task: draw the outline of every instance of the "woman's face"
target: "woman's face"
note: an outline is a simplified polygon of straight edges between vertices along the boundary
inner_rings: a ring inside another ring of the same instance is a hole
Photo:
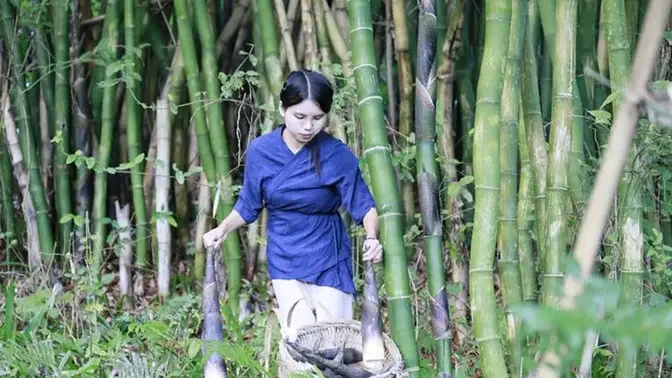
[[[325,127],[327,122],[327,116],[313,101],[306,99],[300,103],[286,108],[280,107],[281,114],[284,118],[286,129],[295,140],[301,144],[307,143]]]

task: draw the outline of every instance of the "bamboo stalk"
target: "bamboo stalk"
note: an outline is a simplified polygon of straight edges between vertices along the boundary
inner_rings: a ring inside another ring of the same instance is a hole
[[[350,77],[352,73],[350,54],[350,48],[348,43],[348,39],[342,36],[338,25],[334,15],[331,10],[327,1],[326,0],[322,0],[325,18],[325,22],[329,37],[334,51],[338,57],[340,59],[345,77]]]
[[[532,165],[530,160],[527,142],[526,127],[524,121],[524,116],[521,99],[520,113],[518,127],[518,144],[520,159],[520,178],[518,191],[517,218],[518,240],[518,251],[523,301],[527,303],[532,303],[536,302],[537,296],[537,280],[533,250],[533,244],[532,239],[534,216],[533,212],[534,206],[534,185]]]
[[[15,177],[20,192],[23,198],[22,208],[25,220],[27,241],[28,259],[28,265],[31,272],[35,272],[43,269],[43,263],[45,263],[44,267],[48,267],[44,261],[41,253],[39,242],[38,222],[36,218],[36,210],[33,204],[32,195],[29,189],[30,184],[28,180],[32,179],[28,174],[24,164],[24,159],[16,127],[14,118],[11,113],[11,107],[10,100],[5,87],[2,94],[2,117],[4,125],[9,152],[11,159],[12,171]]]
[[[475,203],[474,224],[471,243],[469,282],[473,332],[479,347],[482,371],[484,378],[507,377],[507,371],[496,319],[496,307],[492,267],[495,253],[500,193],[499,131],[501,95],[507,48],[510,34],[511,3],[505,0],[488,0],[485,5],[485,42],[477,90],[477,97],[475,114],[473,151],[474,155]]]
[[[392,165],[383,112],[382,98],[379,92],[375,54],[373,47],[373,33],[369,3],[363,0],[349,0],[347,6],[350,24],[350,36],[355,83],[357,90],[358,112],[363,128],[365,151],[363,155],[370,169],[372,180],[372,187],[381,221],[381,236],[385,258],[385,284],[388,297],[388,304],[393,339],[400,349],[406,370],[411,377],[419,377],[419,357],[414,332],[406,257],[403,245],[403,217]]]
[[[206,95],[206,107],[211,146],[215,160],[216,178],[216,184],[221,195],[218,203],[213,203],[213,209],[215,213],[215,218],[220,222],[232,211],[234,204],[234,197],[232,191],[232,180],[230,175],[229,154],[228,144],[223,119],[221,105],[218,101],[220,97],[220,83],[218,79],[218,68],[215,53],[215,44],[212,24],[208,22],[208,15],[205,0],[198,0],[194,2],[195,19],[201,44],[202,65]],[[240,243],[238,232],[228,235],[225,242],[226,250],[221,252],[224,254],[228,280],[227,289],[231,308],[234,313],[238,312],[239,295],[241,284],[241,277],[242,273]]]
[[[624,93],[626,93],[615,118],[608,142],[607,152],[603,164],[600,168],[591,195],[586,212],[583,216],[573,254],[579,265],[578,275],[568,275],[563,286],[563,296],[560,302],[560,309],[570,311],[576,306],[576,298],[583,292],[584,282],[591,273],[599,247],[603,229],[609,214],[612,202],[622,176],[622,170],[629,159],[628,151],[634,134],[639,113],[637,109],[638,104],[646,98],[647,86],[652,73],[659,46],[656,42],[661,40],[672,6],[672,2],[665,0],[651,0],[643,25],[642,35],[638,43],[632,66],[639,68],[631,72]],[[553,351],[547,351],[543,356],[538,366],[540,378],[559,377],[559,372],[553,367],[558,365],[562,356]],[[562,355],[566,353],[566,348],[561,348]]]
[[[623,172],[618,191],[619,203],[619,211],[617,223],[621,253],[619,272],[621,276],[623,291],[620,301],[629,306],[637,306],[641,304],[643,292],[643,237],[642,223],[643,211],[642,194],[643,182],[638,171],[642,169],[638,153],[637,143],[633,141],[630,147],[627,166]],[[625,0],[605,0],[604,4],[609,70],[612,92],[616,94],[612,106],[613,112],[617,114],[624,100],[628,74],[632,67],[639,67],[630,65],[631,61],[630,42],[635,36],[630,36],[628,13],[632,9],[627,9]],[[616,377],[622,378],[635,376],[637,368],[638,354],[638,346],[624,343],[618,346]]]
[[[14,30],[13,16],[14,12],[9,2],[1,1],[0,6],[0,12],[2,16],[2,27],[6,41],[10,43],[13,85],[11,90],[15,113],[14,121],[18,124],[19,130],[21,150],[23,157],[22,164],[28,175],[28,186],[35,211],[35,215],[39,231],[38,235],[40,248],[42,255],[42,261],[46,266],[50,265],[53,258],[54,248],[54,240],[52,235],[45,190],[42,184],[31,118],[30,106],[27,102],[25,94],[21,88],[25,88],[25,80],[23,76],[24,53],[20,50],[18,39],[12,34]]]
[[[450,319],[446,290],[445,275],[443,260],[442,229],[438,186],[440,174],[436,158],[436,77],[437,61],[436,57],[437,29],[436,0],[428,0],[420,2],[417,50],[419,55],[416,73],[415,98],[416,174],[421,215],[424,251],[428,264],[428,286],[432,311],[432,328],[437,368],[437,377],[450,377],[452,373]]]
[[[169,211],[169,205],[168,198],[170,190],[170,165],[171,127],[169,106],[167,98],[161,98],[157,100],[157,118],[156,122],[157,136],[157,163],[155,177],[155,211],[158,213],[165,213]],[[157,280],[159,295],[164,296],[170,295],[171,239],[171,231],[169,221],[166,217],[159,216],[156,222],[156,228],[159,260],[157,266],[158,273]]]
[[[119,263],[119,288],[122,296],[124,297],[126,304],[132,304],[132,257],[133,251],[131,230],[132,226],[130,222],[130,204],[126,204],[122,206],[119,205],[119,201],[115,201],[115,210],[119,231],[118,236],[120,244]]]
[[[256,19],[260,29],[261,35],[262,45],[264,56],[264,66],[271,90],[274,96],[278,96],[281,90],[283,81],[282,66],[281,68],[278,52],[279,43],[272,10],[273,10],[271,0],[255,0],[255,3],[257,15]]]
[[[531,29],[528,27],[525,38],[521,76],[522,80],[521,93],[526,94],[521,96],[524,115],[525,129],[527,140],[527,145],[531,160],[534,181],[535,205],[535,225],[537,241],[537,248],[539,252],[540,261],[542,262],[546,253],[547,225],[546,196],[548,156],[544,133],[539,91],[537,79],[537,66]],[[529,0],[528,5],[530,26],[534,17],[532,13],[537,4],[537,0]]]
[[[20,256],[17,248],[18,242],[16,230],[15,213],[12,199],[13,193],[13,172],[9,150],[6,141],[6,137],[5,133],[0,133],[0,208],[2,211],[2,220],[0,224],[2,228],[0,231],[2,233],[7,254],[6,258],[8,263],[13,263],[18,262]]]
[[[509,349],[509,365],[512,373],[520,371],[522,352],[522,340],[519,336],[520,320],[510,311],[511,307],[521,304],[523,300],[518,243],[517,220],[517,195],[518,129],[520,98],[520,68],[528,9],[525,3],[521,0],[512,1],[511,25],[508,43],[507,57],[504,74],[504,81],[501,101],[500,156],[501,179],[499,205],[499,236],[498,240],[500,255],[498,266],[502,283],[503,296],[506,307],[506,313],[508,330],[506,334],[508,339]]]
[[[72,110],[72,120],[74,131],[74,138],[75,150],[81,150],[83,156],[90,156],[93,148],[91,134],[92,117],[87,90],[87,84],[84,69],[84,65],[80,58],[82,45],[80,37],[80,21],[79,0],[74,0],[70,18],[71,26],[70,31],[71,43],[70,58],[72,65],[71,76],[73,97]],[[76,171],[76,201],[77,215],[83,219],[88,219],[91,211],[92,189],[92,170],[82,164]],[[91,246],[86,234],[88,223],[83,221],[80,225],[76,225],[75,234],[73,260],[77,267],[84,261],[85,254],[89,251]]]
[[[304,66],[309,69],[315,70],[319,67],[319,63],[317,47],[315,39],[316,38],[314,30],[313,19],[311,8],[311,0],[300,0],[301,12],[302,30],[305,41]],[[317,2],[321,0],[313,0]]]
[[[40,159],[40,167],[42,179],[42,184],[44,188],[49,188],[52,171],[53,149],[51,143],[51,139],[53,135],[55,111],[54,110],[54,78],[52,66],[50,59],[50,51],[49,40],[44,31],[39,27],[35,27],[34,33],[35,54],[37,58],[39,75],[39,99],[38,103],[39,109],[39,125],[41,148],[39,153]],[[36,21],[38,26],[45,21],[41,17],[43,12],[41,11]],[[47,197],[48,206],[50,206],[50,198]]]
[[[124,59],[129,70],[125,81],[126,93],[125,101],[126,117],[126,131],[128,151],[128,161],[133,162],[130,173],[135,224],[136,242],[135,240],[136,254],[135,266],[141,271],[147,267],[148,261],[148,249],[147,242],[148,238],[145,194],[143,184],[144,158],[140,163],[134,160],[142,153],[141,120],[138,103],[140,95],[138,82],[139,76],[135,67],[139,64],[136,53],[136,27],[135,10],[136,4],[134,0],[124,0],[124,32],[125,52]]]
[[[542,278],[542,303],[556,307],[559,300],[558,295],[564,275],[563,268],[563,263],[569,239],[568,230],[568,216],[567,212],[572,125],[574,112],[573,107],[574,98],[575,52],[577,8],[577,0],[558,0],[557,15],[556,22],[558,30],[555,43],[555,57],[553,67],[553,75],[554,91],[551,129],[550,134],[547,179],[547,220],[548,224],[547,253],[544,260],[544,268]]]
[[[395,38],[394,38],[397,61],[398,81],[400,99],[398,119],[399,124],[398,128],[400,136],[398,150],[401,153],[406,153],[406,150],[410,148],[409,138],[412,131],[413,109],[413,80],[411,63],[411,59],[409,51],[409,37],[407,31],[407,22],[405,4],[405,0],[392,0],[392,13],[394,25]],[[413,183],[410,179],[401,177],[401,186],[402,198],[404,209],[406,229],[415,224],[415,215],[416,211],[415,204],[415,191]],[[414,170],[413,162],[409,162],[408,170]],[[408,250],[408,254],[412,257],[412,250]]]
[[[290,29],[288,24],[287,17],[285,9],[283,0],[274,0],[274,4],[278,17],[279,24],[280,28],[280,32],[282,36],[283,45],[290,70],[293,71],[298,70],[298,65],[297,61]]]
[[[103,258],[103,250],[106,239],[106,225],[105,220],[107,212],[107,168],[110,161],[112,138],[114,130],[117,107],[116,100],[117,85],[107,85],[103,90],[101,108],[101,128],[96,163],[94,203],[93,213],[96,237],[93,252],[93,266],[96,271],[100,269]],[[106,39],[105,52],[112,57],[116,56],[116,46],[118,42],[119,5],[117,0],[108,0],[106,11],[105,28]]]
[[[70,67],[69,56],[69,24],[68,20],[69,0],[54,1],[52,2],[53,26],[53,35],[55,62],[55,80],[54,113],[55,131],[61,134],[62,139],[55,151],[55,166],[54,177],[55,183],[56,209],[59,220],[72,213],[71,184],[71,169],[66,163],[67,156],[70,152],[71,108],[70,100],[69,71]],[[69,222],[59,222],[59,228],[60,251],[64,253],[70,250],[70,246],[73,228],[73,224]]]

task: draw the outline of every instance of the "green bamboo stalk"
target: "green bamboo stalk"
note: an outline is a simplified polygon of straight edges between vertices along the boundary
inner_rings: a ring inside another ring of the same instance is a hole
[[[69,48],[69,22],[68,15],[70,2],[66,0],[54,1],[52,10],[53,20],[53,35],[55,62],[55,88],[54,109],[55,131],[61,133],[62,139],[55,150],[55,169],[54,176],[55,184],[56,208],[59,219],[72,213],[71,184],[71,176],[70,167],[65,163],[70,150],[70,88],[69,83],[70,79]],[[70,249],[70,244],[73,228],[73,222],[59,222],[60,242],[60,250],[64,253]]]
[[[342,37],[339,25],[343,25],[341,17],[342,17],[344,13],[337,9],[337,17],[333,14],[326,0],[322,0],[326,27],[332,46],[342,65],[344,75],[349,78],[352,74],[350,55],[350,51],[348,46],[348,42]],[[336,0],[334,3],[335,8],[339,6],[339,1],[343,1],[344,4],[346,0]],[[295,2],[299,0],[291,0]],[[347,25],[347,17],[345,20]]]
[[[580,0],[578,11],[579,25],[577,44],[577,71],[576,75],[578,91],[580,96],[581,102],[586,109],[595,109],[595,103],[596,82],[589,74],[598,72],[596,48],[598,31],[598,0]],[[594,124],[587,130],[581,129],[586,147],[586,152],[591,156],[596,156],[597,152],[597,145],[594,135]]]
[[[72,4],[71,21],[71,31],[70,35],[71,41],[70,58],[72,62],[72,81],[73,102],[72,127],[74,131],[74,150],[81,150],[83,156],[92,156],[91,126],[93,122],[85,77],[84,63],[80,60],[82,45],[80,22],[80,0],[74,0]],[[91,245],[87,235],[90,225],[89,220],[91,215],[92,185],[93,171],[85,165],[80,165],[76,171],[76,212],[84,221],[80,225],[76,225],[73,258],[75,265],[79,266],[84,260],[84,256],[90,252]]]
[[[312,4],[315,17],[315,25],[321,61],[321,70],[330,81],[332,86],[336,87],[336,83],[334,79],[332,68],[332,59],[330,42],[327,29],[325,22],[325,18],[324,5],[322,0],[313,0]],[[334,136],[343,142],[347,144],[347,134],[340,115],[335,112],[330,115],[329,120],[330,129]],[[346,228],[350,225],[349,221],[346,221]],[[346,213],[346,219],[350,216]]]
[[[128,149],[128,161],[133,162],[136,157],[143,153],[142,146],[141,122],[142,118],[139,112],[139,103],[140,95],[138,67],[140,62],[136,53],[136,26],[135,9],[136,5],[134,0],[124,0],[124,32],[126,72],[126,79],[125,83],[126,91],[125,105],[126,109],[126,133]],[[130,174],[134,214],[136,230],[136,249],[135,264],[137,268],[141,270],[146,268],[148,262],[147,229],[147,220],[143,184],[144,160],[142,162],[132,165]]]
[[[411,60],[409,49],[409,40],[406,4],[405,0],[392,0],[392,13],[395,37],[394,39],[397,65],[399,93],[398,128],[400,136],[398,149],[402,154],[409,148],[410,144],[408,139],[412,131],[413,109],[413,82]],[[415,194],[414,183],[407,178],[401,177],[401,185],[402,199],[404,208],[405,220],[405,224],[407,229],[416,223],[415,216],[416,211],[415,202]],[[411,256],[413,252],[409,247],[408,255]],[[414,168],[411,164],[408,168],[411,170]],[[415,162],[408,162],[412,164]]]
[[[570,198],[573,204],[574,213],[578,219],[580,219],[588,197],[587,184],[588,177],[583,166],[585,160],[584,111],[578,88],[574,86],[573,101],[573,113],[571,137],[569,176],[569,180]]]
[[[393,339],[400,349],[406,369],[412,377],[419,377],[419,358],[414,331],[406,256],[403,241],[404,225],[401,202],[395,179],[383,113],[383,103],[379,91],[378,78],[373,41],[373,33],[369,3],[364,0],[349,0],[347,6],[349,19],[353,69],[357,93],[359,118],[363,127],[364,146],[365,150],[363,155],[370,169],[372,181],[372,187],[381,221],[381,236],[385,258],[385,282]]]
[[[189,96],[190,106],[197,138],[199,154],[204,173],[211,192],[214,193],[214,189],[216,182],[216,174],[213,154],[207,127],[204,108],[201,106],[199,98],[201,92],[200,77],[196,54],[195,44],[189,18],[188,4],[186,0],[178,0],[174,2],[177,20],[181,52],[183,56]]]
[[[627,306],[637,306],[641,304],[643,292],[643,232],[641,222],[643,214],[642,191],[643,183],[638,171],[642,169],[639,160],[637,143],[633,141],[629,153],[628,162],[625,168],[618,188],[619,206],[619,212],[617,220],[617,227],[619,231],[619,242],[621,250],[620,269],[623,290],[621,301]],[[631,51],[630,38],[628,38],[627,11],[624,0],[605,0],[603,9],[605,20],[609,66],[609,70],[612,92],[617,94],[612,104],[613,114],[617,113],[623,100],[623,93],[626,87],[631,67]],[[624,343],[618,347],[616,378],[635,377],[638,361],[638,346]]]
[[[501,97],[503,78],[510,32],[511,2],[504,0],[487,0],[485,4],[485,42],[478,83],[474,127],[475,131],[473,149],[474,155],[475,209],[469,277],[470,296],[474,335],[479,347],[481,364],[484,378],[499,377],[506,377],[507,373],[502,346],[498,330],[492,266],[495,253],[500,193],[500,167],[499,156],[499,132]]]
[[[553,82],[552,84],[553,72],[552,60],[553,54],[553,48],[544,42],[542,52],[540,76],[539,80],[540,84],[541,104],[542,116],[545,122],[550,122],[552,114]]]
[[[672,247],[672,218],[668,212],[663,212],[661,218],[661,228],[663,235],[663,244]]]
[[[558,0],[556,15],[557,32],[555,46],[556,50],[553,62],[553,78],[554,88],[547,177],[547,215],[548,227],[547,252],[544,259],[542,279],[542,303],[552,306],[557,306],[564,276],[563,269],[564,257],[567,251],[568,233],[568,216],[567,212],[571,142],[572,123],[574,118],[574,87],[576,39],[577,0]]]
[[[519,319],[510,311],[510,307],[520,305],[523,301],[523,296],[521,284],[520,263],[518,255],[517,207],[518,135],[519,108],[520,102],[520,68],[528,8],[523,0],[514,0],[512,4],[512,12],[501,104],[500,149],[500,165],[501,175],[499,209],[499,236],[498,241],[500,254],[499,265],[499,271],[501,276],[503,296],[506,307],[507,324],[508,328],[507,334],[509,346],[509,364],[511,372],[519,372],[522,354],[522,338],[518,337]]]
[[[463,165],[463,175],[473,175],[473,137],[470,133],[473,128],[474,113],[475,105],[475,92],[471,78],[471,73],[473,69],[475,58],[472,46],[469,42],[472,35],[471,24],[471,20],[474,9],[472,2],[464,2],[464,9],[463,24],[461,36],[462,41],[457,60],[456,68],[457,82],[457,93],[459,101],[461,121],[460,124],[460,132],[461,136],[459,142],[461,144],[462,154],[459,159]],[[473,211],[470,206],[465,211],[464,218],[467,223],[473,221]],[[466,188],[473,197],[473,185],[469,184]]]
[[[596,106],[594,101],[595,91],[595,80],[589,76],[586,76],[586,71],[598,72],[596,48],[598,25],[598,0],[580,0],[578,9],[579,25],[579,32],[577,38],[578,49],[577,52],[577,62],[581,62],[577,66],[577,82],[582,102],[587,109],[592,109]]]
[[[282,69],[280,62],[278,50],[279,42],[275,25],[276,25],[273,14],[273,6],[271,0],[254,0],[257,14],[256,21],[259,25],[261,36],[264,58],[264,64],[271,91],[274,97],[279,95],[283,84]]]
[[[629,46],[635,46],[637,38],[638,31],[639,13],[639,5],[640,0],[624,0],[627,32],[626,36],[629,41]]]
[[[456,160],[456,144],[454,128],[455,122],[455,108],[454,103],[456,74],[455,76],[456,61],[459,57],[460,51],[464,48],[462,40],[465,11],[464,3],[459,2],[448,10],[450,16],[448,22],[446,36],[442,50],[443,59],[438,69],[438,78],[439,84],[436,97],[436,122],[438,141],[438,149],[440,156],[442,179],[445,188],[441,189],[443,194],[443,210],[449,214],[444,220],[444,227],[449,231],[444,245],[450,256],[452,283],[460,286],[459,292],[454,294],[455,310],[451,317],[455,330],[455,344],[459,350],[469,332],[465,327],[468,323],[467,318],[467,308],[468,298],[466,257],[468,253],[468,247],[463,232],[464,225],[463,221],[464,207],[463,196],[448,189],[458,184],[458,172]]]
[[[531,32],[529,26],[533,24],[532,20],[536,19],[537,0],[529,0],[528,5],[529,18],[528,29],[525,35],[525,44],[523,52],[523,57],[521,77],[522,81],[521,94],[524,117],[528,151],[530,155],[533,173],[535,200],[535,232],[537,240],[537,246],[541,262],[546,252],[547,226],[546,197],[546,182],[548,159],[547,149],[545,141],[538,83],[537,78],[537,61]]]
[[[604,7],[605,2],[601,0],[599,15],[598,41],[597,54],[597,64],[600,76],[607,80],[609,79],[608,56],[607,49],[605,17]],[[598,145],[598,150],[601,156],[605,155],[610,127],[602,124],[600,125],[595,125],[595,139]],[[595,96],[594,103],[597,106],[601,105],[609,93],[609,88],[604,85],[597,85],[595,91]]]
[[[4,127],[0,128],[0,208],[2,211],[2,216],[0,224],[0,232],[4,234],[4,242],[7,253],[7,263],[13,263],[18,262],[18,252],[16,247],[18,242],[16,230],[15,213],[12,200],[13,188],[13,173],[11,161],[7,144]]]
[[[532,239],[534,216],[533,212],[534,206],[534,176],[527,143],[526,129],[524,119],[523,108],[521,99],[520,113],[518,127],[518,144],[520,159],[520,178],[518,190],[517,218],[518,240],[518,251],[519,263],[523,301],[527,303],[534,303],[537,299],[537,280],[533,250],[533,243]]]
[[[442,230],[440,204],[438,186],[440,175],[436,157],[436,73],[437,29],[436,0],[428,0],[420,2],[418,25],[419,25],[417,47],[418,54],[415,89],[416,174],[418,186],[420,208],[424,241],[424,250],[428,264],[428,287],[431,298],[432,318],[432,326],[437,367],[437,377],[447,378],[451,376],[451,344],[450,319],[446,288],[442,239]]]
[[[116,85],[108,84],[103,89],[101,107],[101,123],[100,136],[96,158],[97,169],[95,175],[95,186],[93,215],[95,227],[95,239],[93,251],[93,266],[96,273],[100,268],[103,257],[103,249],[106,242],[106,224],[105,220],[107,213],[107,168],[110,161],[113,134],[116,122]],[[106,57],[112,61],[116,58],[116,52],[119,36],[119,5],[118,0],[108,0],[105,16],[104,34],[107,36],[105,40],[106,44],[101,46]],[[108,79],[114,79],[114,74]]]
[[[15,120],[19,127],[20,145],[24,159],[24,167],[28,173],[29,179],[29,189],[36,214],[36,220],[40,231],[38,235],[42,258],[42,263],[48,266],[52,263],[54,243],[45,192],[41,179],[38,156],[35,146],[35,141],[30,113],[30,106],[26,99],[25,92],[21,89],[26,87],[23,75],[24,52],[19,47],[18,38],[12,33],[15,29],[13,21],[14,12],[9,2],[3,0],[0,4],[0,10],[5,41],[9,42],[12,70],[13,85],[11,91],[15,114]]]
[[[193,2],[195,10],[195,20],[200,38],[203,73],[206,93],[208,128],[210,132],[210,140],[215,161],[215,166],[217,174],[216,178],[221,194],[219,202],[219,209],[216,214],[216,219],[220,222],[232,211],[234,203],[232,188],[232,181],[230,173],[228,144],[222,114],[222,107],[219,102],[220,94],[220,83],[218,79],[218,69],[216,56],[214,31],[209,19],[206,0],[197,0]],[[229,234],[225,242],[226,251],[224,255],[227,277],[228,300],[234,312],[238,311],[239,296],[241,285],[242,273],[241,260],[240,241],[238,233]]]
[[[47,113],[47,122],[50,133],[53,137],[54,131],[54,118],[55,114],[54,109],[55,105],[54,96],[54,80],[53,69],[50,54],[51,54],[49,40],[47,33],[38,24],[34,30],[35,34],[35,53],[38,62],[40,94],[44,102]],[[54,38],[54,53],[59,49],[56,43],[56,38]],[[54,35],[59,25],[54,24]],[[44,20],[37,19],[37,23],[42,23]],[[54,68],[58,70],[58,66]]]
[[[100,82],[104,81],[106,76],[105,69],[106,65],[105,59],[105,55],[109,50],[107,46],[109,45],[107,27],[104,27],[101,34],[101,37],[95,49],[95,59],[100,61],[93,67],[90,79],[89,95],[91,99],[91,109],[95,123],[97,126],[96,133],[99,139],[102,131],[102,106],[104,94],[103,95],[104,89],[98,85]],[[107,12],[105,15],[107,20]]]

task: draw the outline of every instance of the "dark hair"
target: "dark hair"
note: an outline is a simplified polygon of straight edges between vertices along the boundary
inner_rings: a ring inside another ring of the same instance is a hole
[[[328,79],[320,73],[309,70],[300,70],[298,71],[293,71],[288,75],[280,92],[280,97],[281,105],[285,108],[298,104],[307,99],[313,101],[324,113],[329,113],[331,108],[334,92]],[[310,143],[311,155],[311,159],[318,177],[320,173],[319,150],[318,143]]]

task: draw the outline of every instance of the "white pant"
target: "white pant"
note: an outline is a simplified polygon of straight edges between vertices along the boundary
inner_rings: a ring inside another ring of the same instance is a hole
[[[284,335],[295,334],[297,328],[317,322],[334,320],[353,319],[353,296],[334,288],[316,285],[295,280],[287,280],[277,279],[272,281],[279,308],[279,318]],[[292,312],[289,319],[290,311]]]

